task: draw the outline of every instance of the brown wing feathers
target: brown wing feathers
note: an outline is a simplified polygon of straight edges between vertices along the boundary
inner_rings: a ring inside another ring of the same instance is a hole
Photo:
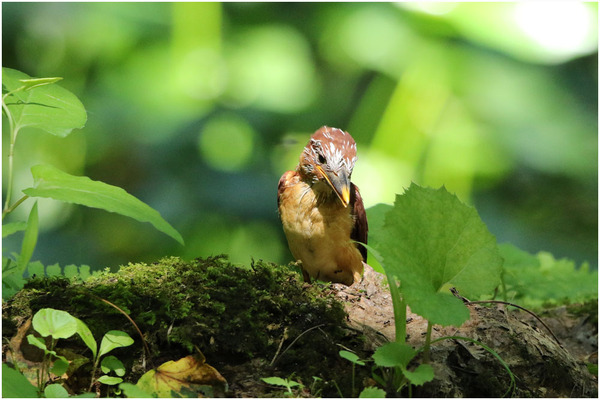
[[[368,226],[365,208],[358,187],[352,183],[353,189],[351,192],[354,196],[351,200],[351,204],[353,208],[353,214],[355,218],[354,226],[351,235],[351,239],[367,244],[368,236]],[[367,250],[364,246],[358,245],[357,246],[363,258],[365,263],[367,259]]]

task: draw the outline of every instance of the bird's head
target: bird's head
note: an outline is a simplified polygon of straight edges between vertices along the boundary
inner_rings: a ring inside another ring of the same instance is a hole
[[[356,159],[356,143],[350,134],[339,129],[323,126],[313,134],[301,154],[299,168],[302,175],[313,184],[313,187],[334,192],[345,207],[349,205],[351,185],[350,179]]]

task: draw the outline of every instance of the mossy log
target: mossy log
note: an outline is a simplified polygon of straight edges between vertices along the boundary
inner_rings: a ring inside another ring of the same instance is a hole
[[[75,278],[56,277],[30,280],[24,289],[3,305],[3,361],[16,359],[32,365],[42,356],[25,341],[30,317],[40,308],[54,308],[66,311],[86,322],[97,340],[107,331],[117,329],[125,331],[136,341],[134,345],[113,352],[126,366],[125,382],[135,382],[146,371],[170,360],[175,360],[199,352],[227,379],[229,387],[225,395],[236,397],[254,397],[281,396],[282,392],[262,382],[261,378],[273,376],[292,379],[304,385],[293,390],[296,396],[355,397],[363,386],[373,384],[370,367],[356,367],[353,380],[353,365],[338,354],[343,349],[355,352],[363,359],[368,359],[377,346],[393,339],[394,324],[391,299],[380,274],[367,268],[363,281],[351,287],[327,284],[304,285],[299,274],[292,268],[259,261],[248,267],[234,266],[221,256],[187,262],[175,257],[165,258],[154,264],[130,264],[113,273],[106,270],[82,282]],[[472,319],[460,328],[436,328],[434,337],[445,335],[464,336],[479,340],[494,349],[506,361],[516,378],[516,386],[510,393],[519,396],[564,396],[597,397],[596,379],[588,373],[582,360],[573,358],[570,353],[519,313],[496,307],[470,306]],[[455,340],[445,340],[432,346],[431,360],[436,373],[434,381],[413,390],[412,395],[431,397],[498,397],[504,395],[510,386],[509,376],[498,360],[475,345]],[[65,384],[73,393],[81,393],[89,384],[91,363],[83,360],[79,369],[69,376]],[[420,317],[409,313],[408,335],[410,344],[421,345],[426,324]],[[78,338],[59,341],[58,350],[66,355],[92,356]],[[137,324],[150,350],[148,355],[136,329],[123,314],[106,301],[125,311]],[[388,389],[388,396],[404,394]]]

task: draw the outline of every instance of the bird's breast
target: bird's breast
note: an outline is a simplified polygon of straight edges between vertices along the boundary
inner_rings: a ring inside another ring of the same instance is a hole
[[[288,183],[279,194],[279,211],[283,227],[292,255],[297,259],[302,261],[303,268],[314,278],[350,284],[359,277],[362,270],[362,257],[350,238],[354,221],[350,207],[344,207],[335,196],[323,196],[319,189],[291,175]]]

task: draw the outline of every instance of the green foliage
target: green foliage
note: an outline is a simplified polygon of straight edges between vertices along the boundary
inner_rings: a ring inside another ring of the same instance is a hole
[[[49,78],[33,79],[20,71],[2,67],[2,83],[6,106],[10,108],[10,113],[13,126],[13,134],[17,135],[20,130],[25,127],[35,127],[57,136],[64,137],[70,134],[74,128],[81,128],[85,125],[87,118],[85,109],[79,100],[74,94],[58,85],[52,84],[63,78]]]
[[[38,234],[38,213],[37,202],[35,202],[30,212],[26,226],[24,236],[22,243],[21,253],[17,258],[17,263],[12,263],[12,267],[3,268],[2,280],[3,286],[3,298],[6,299],[13,295],[21,288],[24,282],[23,275],[26,270],[36,245]],[[4,265],[10,265],[11,263],[7,258]]]
[[[122,362],[117,358],[111,355],[103,358],[101,364],[101,369],[103,373],[107,374],[113,371],[119,376],[124,376],[125,372],[125,368]]]
[[[24,272],[32,256],[37,242],[38,232],[38,223],[39,225],[38,213],[37,200],[31,209],[27,223],[27,227],[24,235],[21,252],[18,262],[19,271]]]
[[[134,343],[133,339],[129,335],[124,332],[116,330],[113,330],[106,333],[102,339],[100,346],[99,354],[99,358],[100,357],[119,347],[126,347]]]
[[[359,398],[385,398],[387,393],[383,390],[379,388],[373,387],[365,387],[361,392],[359,396]]]
[[[27,223],[23,221],[17,221],[19,222],[15,222],[4,224],[2,227],[2,238],[5,238],[19,231],[22,231],[26,229],[27,225]]]
[[[32,324],[34,329],[44,337],[51,336],[55,339],[68,338],[74,335],[77,331],[77,324],[74,317],[73,317],[68,313],[63,311],[46,308],[38,311],[33,317]]]
[[[171,225],[162,218],[158,212],[122,189],[102,182],[92,180],[84,176],[74,176],[47,165],[38,165],[31,168],[35,186],[22,190],[26,195],[33,197],[52,198],[56,200],[83,205],[116,213],[133,218],[141,222],[149,222],[157,229],[183,244],[183,238]]]
[[[296,387],[301,388],[304,386],[300,383],[289,379],[285,379],[278,377],[269,377],[265,378],[261,378],[261,380],[270,385],[285,387],[287,390],[286,396],[293,396],[292,388]]]
[[[106,299],[131,315],[142,332],[153,332],[146,337],[151,355],[168,347],[170,359],[195,352],[195,346],[201,349],[208,360],[235,360],[242,363],[259,357],[271,361],[287,329],[286,338],[274,366],[283,374],[298,373],[298,382],[311,382],[314,375],[328,382],[335,378],[344,391],[350,386],[351,366],[337,358],[339,348],[333,343],[340,343],[349,348],[362,345],[362,337],[349,337],[343,328],[345,315],[343,305],[336,300],[327,286],[305,287],[296,271],[289,267],[258,261],[249,266],[234,265],[222,256],[188,261],[175,257],[164,258],[152,264],[134,263],[123,266],[116,272],[104,270],[82,282],[62,276],[38,278],[29,281],[23,290],[11,299],[11,318],[25,318],[41,308],[54,307],[67,311],[72,315],[85,315],[84,321],[96,337],[118,326],[133,337],[137,334],[133,326],[124,323],[123,315],[96,298]],[[130,363],[138,365],[140,347],[127,351],[128,357],[114,353],[128,367]],[[333,395],[335,388],[325,382],[322,386],[325,395]],[[337,377],[341,370],[343,377],[340,381]],[[299,338],[289,348],[293,338]],[[260,376],[270,376],[270,371]],[[108,375],[119,376],[111,371]],[[316,326],[320,327],[303,334]]]
[[[4,363],[2,365],[2,398],[34,398],[39,397],[37,389],[22,374]]]
[[[386,274],[395,276],[401,283],[400,291],[413,312],[421,315],[434,324],[459,326],[470,317],[468,311],[461,301],[450,294],[447,288],[454,286],[467,297],[490,293],[499,285],[502,261],[494,238],[480,219],[475,209],[462,203],[443,188],[435,190],[412,184],[403,195],[398,195],[393,208],[386,213],[383,229],[372,234],[373,247],[380,252]]]
[[[356,365],[364,366],[365,364],[364,362],[359,359],[358,355],[349,351],[341,350],[339,353],[340,356]]]
[[[62,398],[69,397],[67,391],[62,385],[58,384],[50,384],[44,389],[44,393],[45,397],[50,398]]]
[[[581,303],[598,298],[598,270],[591,270],[586,262],[578,268],[572,260],[564,259],[557,260],[549,252],[540,252],[535,256],[519,249],[511,244],[500,244],[499,248],[504,259],[504,272],[503,277],[506,288],[505,296],[509,300],[527,308],[538,309],[544,307],[575,303]]]
[[[387,367],[398,368],[407,381],[414,385],[421,385],[434,379],[434,373],[432,367],[427,364],[420,364],[412,371],[408,369],[408,365],[419,352],[410,346],[404,343],[392,342],[384,345],[378,348],[373,355],[373,360],[376,365],[380,367]]]
[[[95,381],[108,385],[115,385],[122,382],[121,378],[104,375],[96,379],[95,374],[98,364],[102,356],[117,348],[132,345],[133,341],[129,335],[121,331],[108,331],[102,339],[99,352],[97,353],[97,344],[88,326],[82,321],[65,311],[48,308],[44,308],[35,313],[32,319],[32,325],[35,331],[44,337],[51,337],[50,348],[39,338],[30,333],[27,337],[28,343],[44,351],[44,358],[41,371],[38,375],[38,389],[41,390],[45,384],[44,379],[46,369],[58,376],[63,375],[67,370],[69,363],[65,357],[57,354],[54,349],[58,339],[68,339],[77,333],[92,351],[94,364],[90,389]],[[101,365],[102,371],[106,374],[113,371],[121,377],[125,373],[123,364],[114,356],[104,357]],[[44,393],[46,397],[67,397],[67,392],[59,383],[45,386]],[[51,359],[55,359],[50,367]]]
[[[401,367],[406,368],[411,360],[417,355],[417,351],[407,344],[392,342],[393,343],[388,343],[378,348],[373,355],[373,359],[376,365],[383,367]]]
[[[126,397],[131,398],[153,398],[152,394],[147,392],[135,384],[129,383],[121,383],[118,387],[122,390]]]
[[[375,380],[384,385],[391,385],[399,390],[407,383],[420,386],[434,378],[434,371],[428,363],[432,324],[459,326],[469,318],[469,311],[461,301],[449,293],[449,288],[453,286],[466,295],[477,296],[490,293],[499,285],[502,262],[494,236],[490,234],[475,209],[464,204],[443,187],[439,189],[423,188],[413,183],[403,195],[397,195],[394,206],[377,205],[368,211],[373,222],[372,247],[366,246],[385,271],[390,287],[396,322],[396,342],[383,345],[374,352],[372,359],[377,367],[391,369],[391,373],[384,371],[385,379],[373,374]],[[414,313],[420,314],[428,320],[425,344],[421,349],[415,349],[405,343],[407,304]],[[424,363],[409,370],[409,365],[422,350]]]
[[[88,117],[84,107],[74,94],[55,84],[60,78],[32,78],[21,72],[4,67],[2,72],[3,80],[2,110],[9,123],[10,148],[8,154],[8,187],[2,215],[3,219],[30,197],[49,198],[106,210],[130,217],[142,222],[149,222],[157,229],[183,244],[183,238],[158,212],[120,188],[87,178],[68,174],[48,165],[37,165],[32,168],[34,186],[23,190],[24,196],[12,204],[14,149],[17,137],[22,128],[31,127],[37,128],[59,137],[66,137],[74,129],[83,127]],[[3,226],[3,238],[24,229],[25,231],[20,255],[13,260],[9,258],[3,259],[3,298],[8,299],[24,286],[23,279],[36,246],[38,234],[38,210],[36,201],[31,210],[27,223],[13,222]],[[48,267],[47,275],[60,274],[60,268]],[[67,272],[71,276],[76,275],[76,268],[70,267]]]

